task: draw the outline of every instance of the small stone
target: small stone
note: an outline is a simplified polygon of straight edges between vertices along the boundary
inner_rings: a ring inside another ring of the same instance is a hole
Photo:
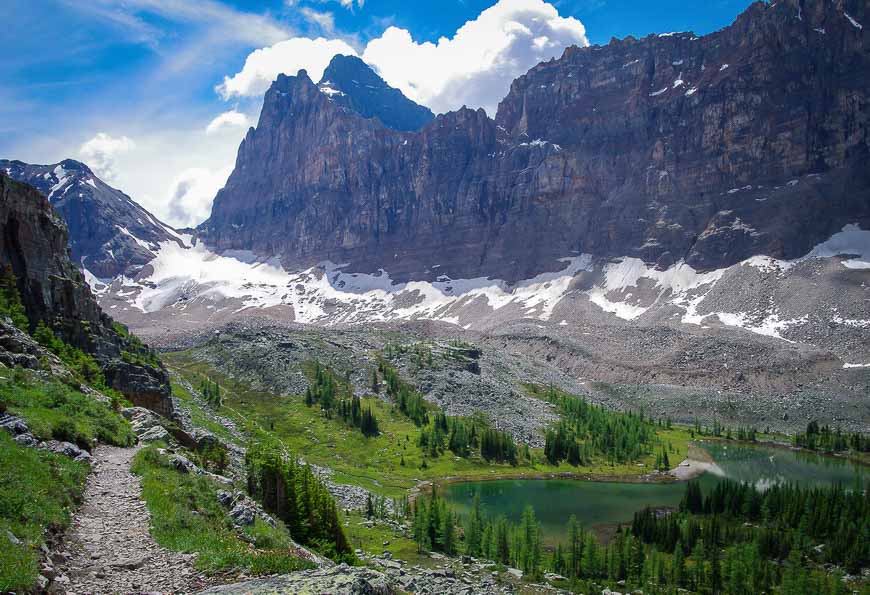
[[[38,575],[36,583],[37,589],[39,591],[45,591],[50,583],[50,579],[42,575]]]

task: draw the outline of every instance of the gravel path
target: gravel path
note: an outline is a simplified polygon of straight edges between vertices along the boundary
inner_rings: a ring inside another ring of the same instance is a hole
[[[94,465],[84,493],[84,503],[76,514],[64,544],[65,550],[53,553],[52,558],[58,565],[54,585],[65,589],[67,593],[188,593],[206,586],[206,579],[197,573],[193,567],[194,555],[173,553],[159,546],[148,533],[150,515],[141,497],[140,479],[129,471],[131,462],[138,449],[100,446],[93,453]]]

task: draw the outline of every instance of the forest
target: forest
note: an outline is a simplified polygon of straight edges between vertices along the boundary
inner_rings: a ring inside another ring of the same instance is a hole
[[[841,578],[848,573],[856,574],[870,562],[870,496],[860,487],[803,488],[793,485],[776,485],[763,491],[752,486],[724,480],[705,493],[697,482],[689,482],[678,510],[647,509],[637,513],[629,526],[621,527],[607,544],[601,544],[592,532],[582,529],[573,515],[566,520],[567,541],[545,548],[534,510],[526,508],[518,522],[487,514],[476,494],[469,513],[460,518],[435,490],[413,502],[408,510],[418,548],[485,558],[521,570],[529,579],[540,580],[546,572],[562,576],[576,591],[587,592],[605,585],[644,589],[644,593],[671,593],[681,589],[697,593],[750,594],[772,592],[802,595],[850,592]]]
[[[315,362],[313,376],[309,386],[306,390],[304,399],[306,405],[312,406],[318,403],[328,419],[336,415],[349,426],[358,429],[365,436],[376,436],[379,432],[379,426],[378,421],[370,406],[364,408],[359,397],[353,394],[352,389],[347,383],[341,381],[330,368],[322,366],[319,362]]]

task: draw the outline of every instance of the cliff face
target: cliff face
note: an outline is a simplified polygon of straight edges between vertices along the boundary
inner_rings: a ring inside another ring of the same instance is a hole
[[[114,329],[112,319],[101,310],[79,270],[69,259],[67,243],[68,235],[64,221],[52,208],[48,200],[34,188],[0,175],[0,266],[11,266],[17,281],[20,294],[32,327],[43,321],[68,343],[94,356],[102,364],[108,383],[134,402],[168,415],[172,412],[168,375],[160,368],[122,362],[119,358],[122,351],[136,352],[140,347]]]
[[[848,223],[870,226],[868,103],[870,59],[864,22],[870,22],[870,5],[864,0],[791,0],[773,4],[755,3],[727,29],[701,38],[688,33],[615,41],[604,47],[568,48],[560,59],[541,64],[516,80],[493,121],[484,112],[465,109],[441,115],[418,133],[395,131],[334,103],[301,71],[297,77],[279,76],[265,96],[261,119],[240,146],[235,170],[215,200],[211,218],[199,229],[207,243],[219,249],[250,249],[264,255],[280,255],[286,266],[310,265],[319,261],[350,262],[350,269],[371,272],[384,267],[396,278],[495,276],[515,281],[558,266],[556,260],[580,252],[602,257],[636,256],[665,267],[681,259],[698,269],[721,268],[758,253],[786,259],[801,255]]]
[[[35,165],[16,161],[0,160],[0,170],[12,179],[31,185],[48,198],[54,208],[66,222],[69,232],[72,261],[99,278],[111,278],[122,274],[133,279],[142,267],[152,260],[160,242],[178,241],[173,231],[132,200],[129,196],[103,182],[83,163],[69,159],[52,165]]]

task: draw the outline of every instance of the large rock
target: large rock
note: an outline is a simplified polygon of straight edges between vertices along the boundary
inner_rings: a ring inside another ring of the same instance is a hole
[[[870,228],[870,139],[867,134],[870,62],[866,39],[870,16],[865,0],[787,0],[774,3],[754,3],[730,27],[700,38],[688,32],[611,41],[606,47],[568,48],[560,59],[540,64],[515,81],[493,120],[481,110],[462,109],[439,116],[417,133],[393,130],[326,95],[302,70],[296,77],[280,75],[265,95],[260,120],[240,145],[235,170],[215,199],[212,216],[199,230],[209,245],[221,249],[252,250],[268,258],[278,253],[286,266],[309,266],[325,260],[349,264],[348,270],[371,272],[386,268],[393,279],[488,276],[513,281],[565,266],[556,260],[580,252],[602,257],[635,256],[662,267],[682,259],[697,269],[721,268],[760,253],[785,258],[800,256],[850,222]]]
[[[143,407],[171,419],[174,415],[174,408],[169,381],[168,373],[163,369],[145,365],[137,365],[128,363],[121,360],[111,360],[104,369],[107,384],[122,393],[138,407]]]
[[[384,574],[367,568],[352,567],[343,564],[330,568],[304,571],[283,575],[210,588],[200,593],[217,594],[244,593],[251,595],[281,594],[306,595],[336,594],[349,595],[391,595],[399,592],[388,578]]]

